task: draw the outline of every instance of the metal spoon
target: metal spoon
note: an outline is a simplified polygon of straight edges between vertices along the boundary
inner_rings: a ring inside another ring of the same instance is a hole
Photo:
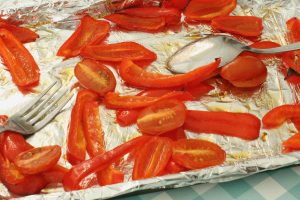
[[[262,49],[253,48],[244,44],[235,38],[227,35],[213,35],[193,42],[187,45],[179,50],[174,54],[170,57],[167,63],[169,70],[175,73],[186,73],[195,69],[201,66],[204,66],[215,61],[216,58],[221,58],[221,62],[220,67],[226,65],[244,51],[263,54],[271,54],[292,51],[300,49],[300,42],[276,48]]]

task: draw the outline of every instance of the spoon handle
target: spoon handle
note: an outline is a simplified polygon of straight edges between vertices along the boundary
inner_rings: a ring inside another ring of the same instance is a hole
[[[279,47],[275,48],[261,49],[254,48],[247,46],[246,46],[242,49],[245,51],[249,51],[254,53],[265,54],[270,54],[286,52],[290,51],[299,50],[300,50],[300,42],[296,42],[298,43],[295,43]]]

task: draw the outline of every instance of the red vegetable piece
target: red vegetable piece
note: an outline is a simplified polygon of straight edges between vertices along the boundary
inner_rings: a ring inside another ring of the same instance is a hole
[[[99,185],[103,186],[107,185],[120,183],[124,181],[124,173],[119,170],[116,169],[111,166],[104,169],[97,173],[97,177]]]
[[[299,151],[300,149],[300,133],[297,133],[282,143],[283,151],[283,153],[289,153],[295,151]]]
[[[262,23],[262,19],[254,16],[222,16],[224,17],[220,17],[213,19],[211,24],[214,29],[227,32],[244,36],[252,37],[259,36],[262,34],[263,27]]]
[[[259,59],[255,57],[251,56],[240,56],[233,61],[222,68],[220,74],[223,78],[227,80],[234,85],[234,86],[243,88],[256,87],[264,83],[267,77],[267,69],[263,62]]]
[[[149,178],[157,176],[163,172],[163,171],[166,167],[171,157],[172,153],[171,142],[168,138],[157,137],[151,140],[142,147],[138,153],[134,163],[134,168],[132,174],[132,179],[135,180]]]
[[[50,169],[56,165],[61,155],[61,147],[57,145],[52,145],[54,146],[47,146],[35,148],[26,151],[19,154],[16,158],[14,162],[15,164],[22,173],[27,174],[38,174],[42,172],[46,171]]]
[[[235,9],[237,2],[236,0],[213,0],[215,1],[207,0],[191,0],[186,8],[185,12],[184,13],[188,21],[209,21],[215,18],[220,16],[224,16],[228,15]]]
[[[220,59],[218,59],[213,63],[209,64],[209,65],[201,67],[190,72],[185,74],[175,75],[165,75],[157,73],[148,72],[136,65],[130,60],[124,60],[121,64],[119,72],[122,79],[129,84],[133,86],[139,87],[158,88],[168,88],[172,87],[183,86],[188,83],[197,80],[200,82],[204,80],[211,74],[215,71],[220,63]]]
[[[68,169],[59,165],[55,165],[55,166],[48,170],[42,173],[43,178],[48,182],[46,183],[62,183],[63,178],[64,176],[68,171]]]
[[[291,120],[294,125],[299,132],[300,130],[300,118],[298,117],[296,118],[292,118]]]
[[[88,58],[101,61],[117,62],[121,62],[124,59],[130,59],[134,61],[152,61],[156,60],[157,57],[155,53],[149,50],[143,46],[137,43],[133,42],[123,42],[119,43],[111,44],[106,44],[90,46],[84,48],[81,54],[84,58]]]
[[[158,136],[162,137],[166,137],[170,138],[170,139],[175,141],[181,139],[186,139],[186,135],[184,130],[182,127],[178,128],[174,130],[164,133]]]
[[[176,24],[180,22],[181,16],[181,12],[178,10],[174,8],[167,8],[153,7],[150,7],[146,8],[132,8],[121,10],[120,13],[132,16],[146,18],[150,18],[163,17],[165,20],[166,24]]]
[[[85,160],[86,150],[86,142],[84,136],[83,124],[82,120],[83,116],[83,107],[86,102],[90,101],[94,101],[98,100],[98,95],[95,93],[89,90],[80,90],[78,93],[75,104],[72,110],[71,115],[71,119],[69,125],[69,132],[67,138],[67,158],[69,162],[73,165],[77,164]]]
[[[198,133],[210,133],[222,135],[227,136],[237,137],[246,140],[254,140],[259,137],[260,125],[260,120],[255,116],[251,114],[245,113],[218,112],[196,111],[189,110],[187,113],[187,117],[184,126],[185,129]]]
[[[296,104],[297,105],[290,105],[286,104],[288,105],[277,106],[279,107],[274,108],[267,113],[265,115],[262,120],[262,121],[264,128],[270,129],[279,127],[281,125],[288,120],[299,117],[300,113],[300,106]]]
[[[172,160],[171,159],[166,167],[166,171],[170,174],[181,173],[179,172],[187,171],[187,169],[185,167],[181,166]]]
[[[6,67],[7,67],[11,74],[13,82],[20,87],[28,87],[35,86],[39,81],[40,75],[38,66],[30,53],[23,45],[13,34],[8,31],[4,29],[0,29],[0,55],[2,58]]]
[[[65,190],[67,191],[80,189],[80,182],[86,177],[91,174],[102,170],[108,167],[109,165],[118,160],[123,156],[128,153],[132,151],[133,149],[140,148],[140,146],[149,141],[149,137],[145,136],[141,136],[123,144],[110,151],[103,153],[105,154],[98,155],[88,160],[84,161],[77,165],[73,166],[70,170],[65,176],[63,180],[63,185]]]
[[[0,22],[0,28],[6,29],[7,30],[13,34],[20,42],[25,43],[32,42],[39,38],[39,35],[33,31],[32,31],[29,29],[24,27],[20,27],[13,24],[5,20],[1,19]]]
[[[179,165],[189,169],[199,169],[217,165],[220,165],[225,161],[226,157],[226,152],[220,147],[218,145],[208,141],[203,140],[189,139],[183,139],[177,141],[173,143],[173,150],[172,159]]]
[[[8,120],[8,116],[6,115],[0,115],[0,125],[3,126],[7,124]]]
[[[189,0],[164,0],[162,4],[162,7],[167,8],[176,8],[181,11],[185,9],[185,8],[188,4]]]
[[[141,111],[141,112],[137,120],[137,125],[139,129],[143,134],[154,135],[159,135],[178,128],[182,126],[184,123],[186,115],[186,109],[185,105],[181,102],[177,100],[173,99],[167,99],[169,100],[164,100],[157,102]]]
[[[0,175],[1,181],[10,184],[17,184],[22,182],[25,180],[25,176],[18,170],[16,166],[7,159],[0,154]]]
[[[129,126],[135,123],[136,123],[138,117],[140,113],[140,110],[138,109],[134,109],[136,110],[117,110],[116,115],[116,119],[119,125],[125,127],[125,126]]]
[[[87,15],[82,18],[80,23],[79,25],[75,31],[70,37],[59,49],[57,53],[57,56],[61,56],[67,58],[78,56],[83,48],[86,46],[94,44],[98,44],[104,40],[107,36],[109,32],[110,28],[110,24],[108,22],[100,20],[96,20],[91,17]]]
[[[86,59],[83,60],[76,65],[74,70],[76,78],[79,80],[80,84],[84,86],[84,87],[93,91],[97,93],[102,96],[104,96],[107,92],[114,91],[116,86],[116,80],[112,72],[104,65],[96,61]]]
[[[214,90],[214,87],[208,84],[202,83],[199,84],[195,86],[188,86],[183,89],[188,92],[197,99],[198,99],[207,94],[211,91]]]

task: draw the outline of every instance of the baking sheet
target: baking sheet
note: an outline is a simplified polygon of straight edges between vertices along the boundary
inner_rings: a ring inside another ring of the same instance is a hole
[[[202,138],[219,144],[227,153],[226,161],[223,165],[200,170],[196,170],[177,174],[137,181],[130,181],[132,165],[125,162],[122,168],[126,175],[126,182],[119,184],[92,188],[80,191],[64,192],[61,187],[44,189],[41,194],[24,197],[22,199],[104,199],[118,196],[138,191],[181,187],[201,183],[223,182],[240,178],[256,173],[299,163],[300,159],[300,153],[293,153],[286,155],[281,154],[281,142],[297,132],[292,123],[286,123],[279,128],[272,130],[261,129],[261,134],[259,139],[250,142],[231,137],[226,137],[210,134],[196,134],[186,131],[188,138]],[[24,22],[24,26],[31,27],[39,33],[40,37],[36,42],[25,45],[30,51],[39,65],[41,72],[41,81],[35,92],[24,96],[11,81],[9,73],[1,65],[0,72],[0,114],[11,115],[16,112],[20,106],[29,101],[57,78],[61,79],[64,87],[71,87],[76,81],[73,75],[73,68],[80,59],[74,58],[64,61],[60,58],[55,56],[57,50],[61,45],[72,33],[81,15],[88,13],[98,18],[113,11],[112,6],[121,1],[81,0],[29,0],[25,2],[21,0],[6,1],[0,0],[0,6],[1,14],[12,19]],[[283,75],[277,70],[281,65],[279,60],[273,59],[266,61],[269,76],[263,86],[254,90],[243,91],[229,86],[220,80],[213,81],[216,88],[199,101],[187,102],[186,106],[190,109],[217,111],[244,112],[254,114],[260,118],[270,109],[283,104],[299,103],[299,86],[290,85],[285,81]],[[152,34],[136,32],[121,32],[115,29],[109,36],[108,43],[113,43],[125,41],[134,41],[143,45],[157,53],[158,59],[147,70],[170,74],[165,65],[166,59],[179,48],[192,41],[211,33],[210,27],[204,25],[183,25],[181,32],[177,29],[162,33]],[[262,38],[283,44],[288,44],[285,21],[291,17],[296,16],[300,17],[300,0],[239,0],[234,15],[253,15],[262,17],[264,21],[264,32]],[[55,119],[43,129],[27,139],[33,146],[40,146],[58,144],[62,146],[63,154],[59,164],[70,167],[65,158],[66,138],[71,110],[75,97]],[[140,134],[135,126],[123,128],[118,126],[115,120],[115,114],[114,110],[107,110],[102,105],[99,110],[105,134],[106,148],[109,150],[135,137]],[[131,95],[137,94],[138,90],[124,85],[114,68],[110,66],[118,81],[116,91],[122,94]],[[1,184],[0,191],[0,197],[11,197],[5,187]],[[148,4],[158,5],[159,1],[144,1]],[[124,6],[131,1],[123,1]]]

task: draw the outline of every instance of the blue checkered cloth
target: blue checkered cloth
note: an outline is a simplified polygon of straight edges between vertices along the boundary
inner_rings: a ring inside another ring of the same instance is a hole
[[[295,166],[257,174],[241,179],[229,182],[214,184],[202,184],[176,189],[168,190],[164,191],[118,198],[124,200],[219,200],[217,199],[226,200],[230,200],[234,199],[241,200],[300,200],[300,166]]]

